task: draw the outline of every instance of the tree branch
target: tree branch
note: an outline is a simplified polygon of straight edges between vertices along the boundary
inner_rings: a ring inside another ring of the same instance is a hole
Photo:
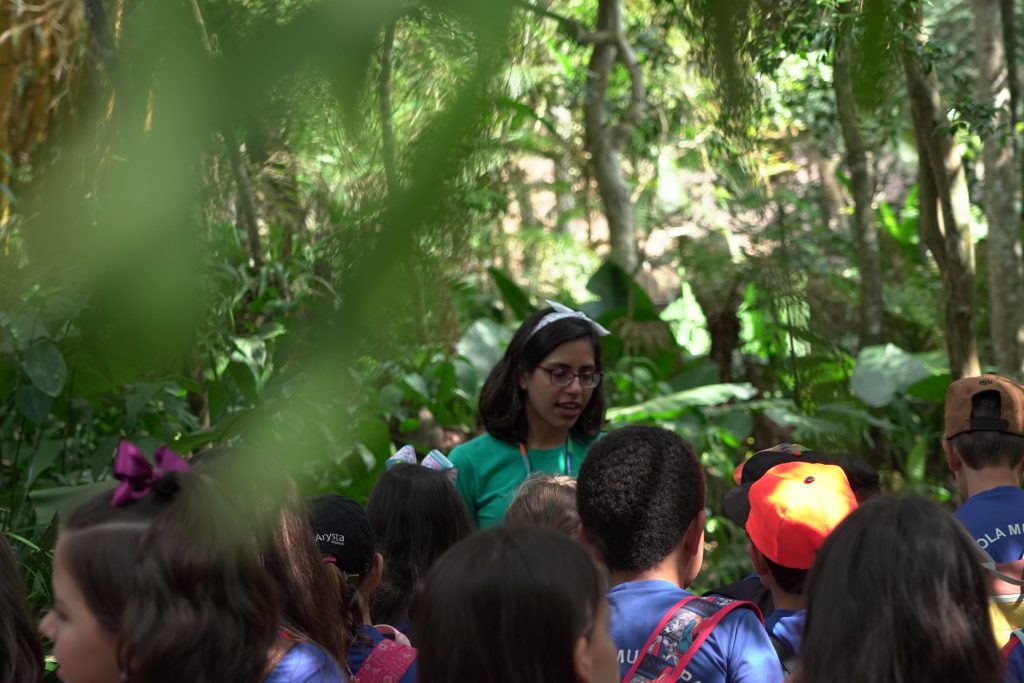
[[[575,42],[582,45],[617,44],[617,37],[613,32],[605,30],[589,31],[578,21],[553,12],[526,0],[513,0],[514,5],[543,17],[556,21],[567,35]]]

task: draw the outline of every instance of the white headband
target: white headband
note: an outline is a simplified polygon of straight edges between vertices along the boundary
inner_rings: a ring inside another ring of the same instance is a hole
[[[598,335],[605,336],[610,334],[609,330],[591,319],[583,312],[574,310],[557,302],[546,300],[547,304],[554,310],[543,316],[536,326],[530,334],[531,338],[541,329],[550,324],[566,318],[577,318],[591,325]]]

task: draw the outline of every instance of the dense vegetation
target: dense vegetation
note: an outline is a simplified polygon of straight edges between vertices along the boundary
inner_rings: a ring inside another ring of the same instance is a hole
[[[669,425],[693,442],[708,469],[713,510],[743,455],[784,440],[857,455],[881,469],[887,487],[950,499],[939,440],[943,391],[951,378],[989,368],[1020,375],[1024,355],[1024,290],[1021,277],[1018,3],[1008,1],[688,0],[293,1],[54,0],[34,5],[15,0],[0,10],[0,518],[28,573],[36,605],[49,604],[49,557],[57,509],[73,496],[109,478],[115,442],[127,436],[148,451],[165,442],[184,454],[211,444],[244,441],[288,461],[309,491],[340,488],[364,497],[385,457],[403,442],[446,450],[474,431],[478,387],[518,322],[548,297],[578,306],[614,332],[605,349],[611,421]],[[735,526],[711,517],[707,583],[735,576],[747,562]]]

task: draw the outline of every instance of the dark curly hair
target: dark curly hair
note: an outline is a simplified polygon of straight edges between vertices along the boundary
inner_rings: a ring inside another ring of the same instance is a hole
[[[705,482],[702,469],[690,445],[673,432],[657,427],[631,426],[612,431],[593,445],[581,467],[577,482],[577,503],[580,519],[588,540],[600,554],[611,571],[643,571],[656,566],[676,547],[705,504]]]
[[[562,344],[581,339],[589,339],[593,347],[595,364],[601,371],[601,348],[598,335],[590,323],[578,318],[565,318],[549,324],[532,334],[540,320],[554,309],[547,308],[533,314],[522,323],[510,342],[502,358],[490,372],[481,390],[479,405],[479,414],[487,432],[497,439],[513,444],[526,441],[528,427],[524,398],[525,390],[520,387],[518,377],[520,372],[530,373],[549,355]],[[572,437],[578,441],[589,442],[599,434],[604,424],[605,402],[602,384],[592,390],[590,399],[570,431]]]

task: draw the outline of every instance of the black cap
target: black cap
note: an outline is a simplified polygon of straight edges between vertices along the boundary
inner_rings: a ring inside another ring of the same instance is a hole
[[[327,494],[313,499],[311,507],[311,522],[319,550],[323,555],[333,557],[340,569],[349,574],[362,574],[372,565],[374,553],[374,541],[371,527],[365,511],[355,500],[341,495]]]
[[[756,453],[743,464],[739,485],[726,493],[723,499],[723,514],[744,529],[750,510],[748,494],[751,485],[763,476],[768,470],[777,465],[792,462],[826,463],[826,456],[798,444],[782,443]]]

